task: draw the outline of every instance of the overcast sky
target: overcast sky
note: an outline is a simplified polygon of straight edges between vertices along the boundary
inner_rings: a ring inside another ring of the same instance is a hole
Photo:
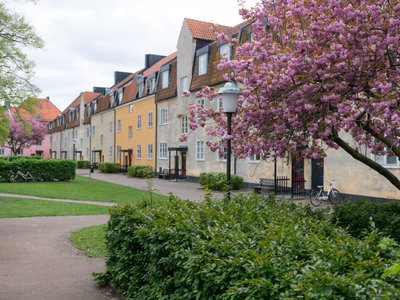
[[[48,97],[62,112],[82,91],[92,91],[94,86],[109,87],[113,85],[114,71],[134,72],[144,67],[144,60],[145,54],[151,54],[168,55],[176,51],[177,41],[184,17],[230,26],[237,25],[243,21],[239,15],[237,0],[202,0],[198,1],[188,0],[38,0],[36,4],[8,0],[7,4],[10,10],[24,14],[28,22],[35,27],[38,34],[44,40],[46,44],[43,50],[27,51],[29,58],[36,62],[36,75],[33,81],[42,91],[40,97]],[[254,5],[257,0],[247,0],[246,6]]]

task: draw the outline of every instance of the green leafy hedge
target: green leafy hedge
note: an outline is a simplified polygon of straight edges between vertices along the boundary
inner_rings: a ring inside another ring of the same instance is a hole
[[[29,159],[38,160],[44,159],[42,158],[44,157],[37,155],[33,156],[8,156],[10,157],[6,156],[2,156],[1,155],[0,160],[7,160],[12,161],[20,159],[26,159],[31,160]]]
[[[340,205],[333,206],[333,210],[331,222],[336,224],[344,228],[348,228],[348,232],[353,236],[358,238],[365,235],[370,227],[370,217],[375,225],[385,236],[389,236],[398,242],[400,242],[400,201],[396,201],[380,204],[363,199],[354,203],[350,202],[344,202]]]
[[[80,160],[76,162],[77,166],[77,168],[81,169],[82,168],[90,168],[91,163],[89,162],[91,161],[82,160]]]
[[[211,172],[207,173],[203,171],[200,175],[199,184],[212,190],[225,190],[227,185],[227,178],[226,173],[220,172]],[[231,175],[231,185],[233,190],[235,190],[239,189],[244,186],[242,177],[237,175]]]
[[[108,173],[119,173],[120,171],[120,165],[119,163],[107,162],[102,162],[98,163],[98,168],[101,172]]]
[[[154,175],[153,168],[152,166],[148,165],[134,165],[136,166],[132,166],[128,167],[128,174],[133,177],[150,177]]]
[[[53,159],[49,160],[39,159],[17,159],[9,162],[4,160],[0,160],[0,182],[10,182],[10,176],[16,167],[20,167],[22,173],[26,174],[28,169],[30,169],[30,172],[37,172],[40,176],[43,181],[51,181],[55,179],[59,181],[64,181],[71,180],[75,179],[75,174],[76,165],[75,161],[71,160],[59,160]]]
[[[109,255],[105,274],[94,274],[98,282],[112,281],[127,299],[400,299],[400,273],[381,278],[386,268],[399,261],[399,256],[392,246],[381,248],[379,242],[383,239],[375,230],[361,240],[352,237],[344,230],[335,226],[329,222],[326,212],[296,205],[288,201],[276,201],[272,198],[238,196],[226,203],[222,200],[207,199],[201,203],[186,202],[171,196],[168,201],[158,201],[151,204],[147,201],[120,205],[110,208],[111,216],[106,229],[107,246]]]

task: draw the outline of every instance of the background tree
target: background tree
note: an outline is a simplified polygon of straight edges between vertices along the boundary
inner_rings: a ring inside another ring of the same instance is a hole
[[[7,104],[17,108],[16,117],[19,117],[19,107],[27,111],[34,112],[34,108],[35,104],[34,100],[25,100],[35,98],[40,92],[39,88],[30,82],[34,74],[34,69],[35,65],[33,61],[29,60],[23,50],[24,48],[37,49],[43,48],[44,44],[42,40],[36,33],[33,27],[27,23],[24,17],[7,9],[4,1],[0,1],[0,103]],[[8,134],[8,123],[5,117],[4,108],[0,106],[0,141],[4,141]]]
[[[21,149],[28,148],[39,143],[43,141],[47,133],[48,128],[47,127],[48,123],[41,120],[34,119],[31,115],[24,115],[24,120],[18,119],[20,118],[15,118],[15,114],[11,114],[11,117],[7,111],[6,115],[10,117],[10,123],[9,134],[5,144],[4,145],[5,147],[10,148],[14,155],[20,152]]]
[[[225,79],[243,83],[243,96],[239,101],[240,109],[233,121],[233,136],[226,136],[225,116],[212,110],[190,107],[192,130],[205,123],[207,117],[216,120],[216,128],[207,128],[209,135],[223,135],[223,139],[232,139],[236,157],[243,158],[259,153],[265,159],[270,156],[284,157],[289,150],[299,158],[320,158],[326,156],[326,148],[343,149],[354,158],[370,167],[385,177],[400,190],[400,180],[387,169],[372,159],[369,154],[396,156],[400,159],[400,70],[399,66],[400,52],[400,0],[335,0],[331,1],[315,0],[265,1],[250,10],[242,8],[240,12],[244,19],[255,21],[252,25],[252,42],[241,43],[236,39],[229,40],[236,48],[235,58],[230,61],[223,57],[218,68],[228,70]],[[206,87],[202,92],[212,99],[218,96],[215,90]],[[229,39],[222,33],[217,36],[224,41]],[[299,151],[295,145],[306,145],[305,149]],[[208,142],[212,149],[216,150],[218,145]],[[196,120],[196,113],[202,117]]]

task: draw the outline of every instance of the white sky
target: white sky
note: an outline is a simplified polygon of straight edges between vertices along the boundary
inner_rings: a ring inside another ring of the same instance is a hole
[[[109,87],[113,85],[114,71],[134,72],[144,67],[144,60],[145,54],[168,55],[176,51],[177,41],[184,17],[230,26],[237,25],[243,21],[239,15],[237,0],[71,0],[38,0],[37,4],[8,0],[7,5],[9,9],[25,15],[28,22],[35,27],[38,34],[44,40],[46,44],[43,50],[27,50],[29,59],[34,60],[36,64],[36,75],[33,81],[42,91],[40,97],[48,97],[62,112],[82,91],[92,91],[94,86]],[[246,0],[246,7],[256,4],[257,0]]]

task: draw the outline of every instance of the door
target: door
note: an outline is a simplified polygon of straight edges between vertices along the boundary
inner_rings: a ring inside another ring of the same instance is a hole
[[[182,169],[182,177],[186,177],[186,163],[187,153],[185,152],[181,152]]]
[[[303,196],[304,193],[305,195],[305,189],[304,191],[305,186],[304,173],[304,159],[300,160],[298,160],[295,158],[293,158],[292,163],[292,196]]]
[[[324,177],[323,179],[324,169],[324,159],[322,158],[320,159],[312,159],[312,171],[311,184],[311,188],[312,190],[317,189],[318,186],[322,186],[323,185]]]

